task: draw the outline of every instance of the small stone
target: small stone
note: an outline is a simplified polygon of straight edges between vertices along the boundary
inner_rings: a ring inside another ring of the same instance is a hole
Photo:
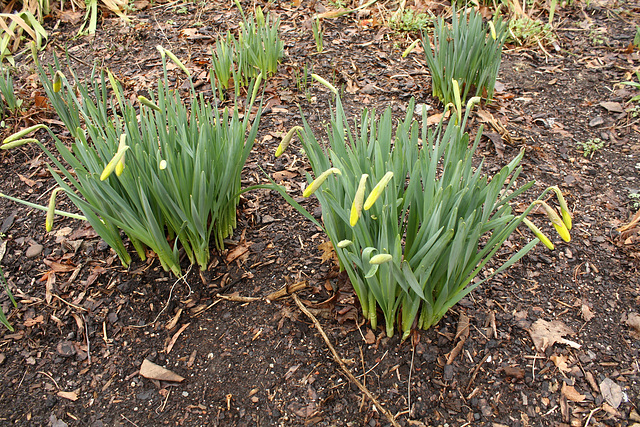
[[[64,357],[70,357],[76,354],[76,351],[75,347],[72,342],[68,341],[60,341],[57,346],[57,350],[58,354]]]
[[[598,126],[604,124],[604,119],[600,116],[598,116],[594,118],[589,122],[589,126],[592,127]]]
[[[33,243],[26,251],[25,255],[29,258],[33,258],[39,256],[42,252],[44,248],[43,245],[37,243]]]

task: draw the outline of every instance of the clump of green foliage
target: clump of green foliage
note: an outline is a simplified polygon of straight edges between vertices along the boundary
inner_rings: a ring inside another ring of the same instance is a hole
[[[305,119],[303,128],[294,129],[284,138],[275,155],[282,154],[295,130],[301,133],[302,145],[314,171],[302,196],[316,195],[322,208],[323,226],[333,245],[342,268],[347,272],[362,307],[364,317],[376,328],[378,308],[383,312],[387,336],[392,336],[397,323],[405,339],[413,328],[428,328],[437,323],[449,309],[475,288],[514,263],[541,241],[551,248],[553,244],[526,217],[534,206],[543,205],[554,225],[564,240],[568,241],[571,219],[562,195],[556,187],[548,189],[522,214],[514,214],[509,203],[532,186],[533,182],[518,183],[524,150],[496,175],[489,177],[482,172],[482,163],[475,167],[471,160],[479,144],[481,130],[472,143],[464,130],[472,104],[479,102],[478,96],[471,99],[463,117],[460,102],[456,104],[456,117],[445,126],[442,121],[435,129],[429,129],[425,110],[421,125],[413,119],[414,101],[408,106],[406,117],[398,124],[394,135],[392,113],[389,108],[379,117],[372,111],[364,110],[353,132],[338,96],[327,132],[328,148],[317,140]],[[538,236],[505,261],[499,262],[494,258],[502,244],[522,221]],[[557,192],[563,217],[541,200],[550,191]],[[497,263],[491,273],[480,279],[475,278],[489,261]],[[289,197],[289,202],[302,212],[302,208]]]
[[[502,48],[506,38],[507,25],[500,19],[490,22],[488,26],[484,25],[481,17],[475,10],[471,10],[468,17],[463,13],[459,14],[454,10],[450,27],[441,17],[436,22],[433,37],[434,47],[432,51],[428,35],[424,31],[422,40],[427,63],[432,79],[432,93],[446,105],[455,102],[455,88],[453,84],[453,79],[460,84],[460,95],[463,103],[469,93],[475,96],[484,96],[488,99],[492,98],[501,58]]]
[[[236,208],[239,201],[241,172],[255,139],[261,114],[260,109],[252,123],[247,113],[241,121],[237,108],[221,110],[196,93],[192,82],[188,102],[183,101],[176,90],[172,89],[168,78],[166,58],[170,58],[188,75],[188,69],[170,52],[159,47],[162,56],[164,75],[150,99],[139,96],[139,105],[135,105],[124,95],[122,87],[112,74],[102,72],[91,76],[91,85],[85,85],[76,75],[69,83],[62,73],[58,62],[48,68],[51,78],[40,68],[40,76],[51,104],[74,138],[74,142],[70,148],[49,130],[58,154],[53,153],[36,139],[20,139],[24,132],[6,139],[2,148],[9,148],[28,142],[37,143],[54,164],[49,169],[60,188],[53,191],[48,209],[46,225],[48,230],[52,228],[56,194],[63,190],[99,235],[115,250],[123,265],[129,266],[131,258],[121,237],[121,230],[126,235],[141,259],[145,259],[147,247],[156,253],[164,269],[181,276],[180,258],[182,250],[191,263],[206,269],[210,258],[210,241],[219,249],[223,248],[223,240],[232,233],[236,225]],[[259,87],[255,84],[244,111],[250,111]]]
[[[216,47],[212,54],[212,67],[211,80],[217,79],[219,90],[228,89],[232,80],[237,94],[240,87],[246,86],[260,74],[265,80],[276,73],[278,64],[284,53],[284,45],[279,36],[279,19],[271,19],[269,14],[265,17],[260,7],[256,9],[255,14],[249,18],[246,17],[239,3],[237,3],[243,17],[239,34],[237,39],[228,31],[225,37],[216,39]]]

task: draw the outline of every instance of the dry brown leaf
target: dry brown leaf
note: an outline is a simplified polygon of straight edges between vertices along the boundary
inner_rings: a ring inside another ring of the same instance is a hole
[[[367,331],[364,338],[365,338],[365,342],[370,345],[375,343],[376,339],[374,332],[371,329],[367,328]]]
[[[469,320],[468,316],[464,313],[460,313],[459,317],[459,321],[457,325],[457,330],[456,335],[454,339],[460,339],[461,341],[465,341],[469,335]]]
[[[37,317],[25,320],[24,325],[26,327],[31,327],[43,322],[45,320],[44,319],[43,315],[42,315],[37,316]]]
[[[562,355],[552,355],[550,358],[554,363],[557,368],[562,372],[568,372],[572,370],[568,367],[567,360],[568,362],[568,360],[566,356]]]
[[[75,392],[71,392],[59,391],[57,394],[58,397],[64,398],[72,401],[76,401],[78,398],[77,393]]]
[[[144,359],[140,368],[140,374],[144,377],[149,379],[153,379],[161,381],[181,382],[185,379],[179,375],[148,360]]]
[[[581,394],[572,386],[570,386],[563,382],[561,393],[569,400],[576,402],[583,402],[586,397],[587,396]]]
[[[177,312],[175,316],[169,321],[165,327],[167,330],[171,330],[174,329],[178,322],[183,311],[183,310],[181,307]]]
[[[624,110],[621,104],[617,102],[612,102],[606,101],[608,102],[600,102],[599,105],[607,110],[607,111],[616,113],[620,113],[624,112]]]
[[[568,345],[574,348],[580,348],[581,345],[562,337],[568,335],[573,335],[576,333],[561,321],[555,320],[551,322],[548,322],[542,319],[535,321],[529,330],[529,332],[537,350],[542,353],[548,348],[557,342],[563,344]]]
[[[583,319],[587,322],[589,321],[595,316],[588,305],[582,303],[581,308],[581,314]]]
[[[338,261],[337,256],[334,250],[333,244],[329,241],[326,241],[318,245],[318,249],[322,251],[321,258],[321,264],[325,263],[326,261],[333,260],[337,265]]]
[[[600,390],[603,397],[609,405],[616,409],[620,406],[623,397],[622,392],[622,388],[615,382],[609,378],[605,378],[600,384]]]
[[[640,339],[640,315],[637,313],[630,313],[628,316],[626,323],[633,328],[631,332],[631,336],[637,339]]]
[[[20,174],[18,174],[19,179],[23,182],[30,187],[32,187],[36,185],[36,181],[35,181],[24,176]]]

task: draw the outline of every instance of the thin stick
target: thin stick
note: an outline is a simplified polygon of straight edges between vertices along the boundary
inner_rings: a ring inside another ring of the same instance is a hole
[[[465,393],[468,393],[477,375],[479,370],[484,363],[488,358],[491,355],[488,352],[478,364],[474,370],[472,374],[471,378],[465,390]]]
[[[410,369],[408,380],[408,404],[409,416],[410,418],[412,413],[411,400],[411,380],[413,367],[414,363],[415,350],[415,346],[414,344],[412,351],[412,355]]]
[[[376,407],[388,420],[394,427],[400,427],[394,418],[394,417],[386,408],[382,407],[377,400],[366,387],[362,385],[348,369],[338,354],[316,318],[306,308],[301,302],[296,294],[291,294],[294,300],[302,312],[313,321],[316,328],[324,340],[332,354],[334,359],[347,376],[373,403]]]
[[[87,350],[88,364],[91,365],[90,343],[88,332],[88,327],[87,322],[84,316],[84,314],[82,314],[83,319],[85,328],[85,335],[87,346]]]

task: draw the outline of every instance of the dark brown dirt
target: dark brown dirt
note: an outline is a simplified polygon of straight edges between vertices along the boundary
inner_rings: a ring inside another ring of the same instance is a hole
[[[628,426],[640,423],[640,341],[626,321],[640,310],[639,231],[617,232],[637,212],[629,193],[640,193],[640,154],[639,119],[629,112],[615,113],[600,106],[601,101],[624,104],[633,94],[632,88],[615,86],[640,65],[639,51],[625,51],[633,37],[640,10],[629,1],[592,2],[587,6],[580,2],[559,11],[558,48],[506,48],[495,103],[485,110],[508,132],[510,139],[486,122],[481,151],[493,173],[526,146],[523,179],[537,179],[531,198],[550,185],[560,185],[574,214],[571,243],[557,242],[553,253],[540,245],[513,268],[465,298],[439,324],[402,342],[362,323],[352,289],[330,260],[322,260],[324,235],[268,189],[247,193],[239,209],[239,226],[225,253],[216,254],[208,271],[189,270],[184,280],[176,280],[151,259],[123,271],[111,250],[81,222],[58,218],[52,233],[44,233],[44,215],[1,198],[2,265],[20,306],[14,310],[3,293],[0,302],[17,332],[0,329],[0,425],[91,425],[350,426],[390,424],[339,369],[314,326],[289,297],[269,303],[264,297],[288,284],[307,282],[300,298],[315,313],[343,361],[403,426],[470,425],[517,426]],[[277,75],[266,85],[267,109],[256,146],[242,177],[244,185],[267,182],[258,165],[299,198],[307,164],[295,145],[278,160],[272,156],[283,132],[301,121],[297,102],[319,137],[329,119],[327,91],[316,84],[309,89],[310,100],[297,90],[293,72],[306,63],[345,89],[344,102],[353,116],[363,107],[390,108],[400,117],[411,97],[437,111],[442,108],[431,98],[428,72],[421,54],[400,55],[416,34],[395,33],[383,26],[367,27],[353,15],[324,21],[324,53],[316,54],[309,19],[321,6],[267,3],[262,6],[281,16],[286,55]],[[133,15],[130,27],[111,17],[104,19],[96,37],[74,37],[78,26],[54,20],[47,22],[51,41],[45,59],[67,47],[72,68],[86,72],[94,61],[113,70],[133,95],[151,89],[161,69],[155,45],[162,44],[201,74],[203,93],[212,94],[206,79],[212,41],[217,34],[236,29],[239,18],[235,8],[217,2],[156,4]],[[44,155],[34,146],[1,153],[2,192],[44,204],[53,181],[46,171]],[[562,322],[576,333],[570,337],[580,348],[557,343],[538,353],[528,331],[537,319]],[[145,358],[186,378],[181,384],[154,383],[137,373]],[[26,62],[19,69],[22,96],[37,101],[38,86]],[[6,121],[17,128],[56,117],[41,106],[33,106],[28,116]],[[456,358],[448,364],[460,320],[469,319],[469,335]],[[590,158],[583,157],[577,143],[600,137],[607,144]],[[499,257],[506,257],[532,236],[523,228],[508,241]],[[55,270],[51,302],[46,303],[46,281]],[[259,298],[243,303],[220,298],[219,294]],[[486,120],[487,114],[475,117],[469,128],[473,133]],[[240,258],[230,259],[235,247],[248,249]],[[314,200],[303,202],[317,215]]]

